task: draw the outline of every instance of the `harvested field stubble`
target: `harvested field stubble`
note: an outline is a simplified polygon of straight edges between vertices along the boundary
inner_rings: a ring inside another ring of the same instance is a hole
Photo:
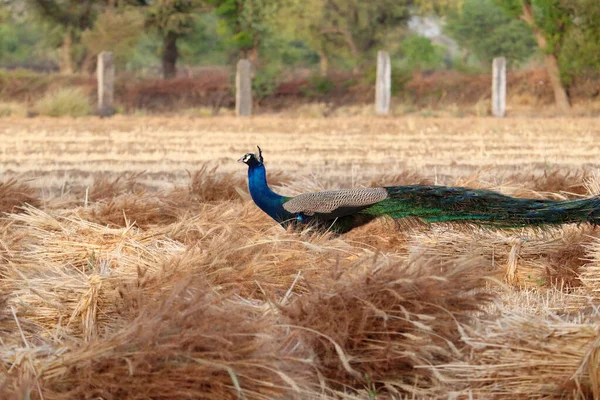
[[[488,230],[466,226],[409,224],[378,220],[342,236],[310,231],[294,232],[282,230],[250,201],[243,167],[233,161],[262,143],[271,185],[284,194],[343,187],[424,183],[451,184],[490,188],[516,196],[563,199],[600,192],[596,170],[598,129],[586,120],[527,121],[523,120],[395,120],[311,121],[276,119],[188,121],[190,128],[176,120],[129,120],[117,118],[107,121],[57,120],[51,124],[19,120],[0,130],[3,147],[0,156],[8,169],[0,181],[0,397],[43,399],[99,398],[304,399],[470,398],[591,398],[600,396],[598,349],[600,326],[600,230],[584,224],[542,229]],[[238,145],[223,144],[235,136]]]

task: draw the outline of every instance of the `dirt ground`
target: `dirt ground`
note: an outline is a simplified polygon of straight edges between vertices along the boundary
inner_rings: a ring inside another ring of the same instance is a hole
[[[118,117],[108,120],[89,117],[80,119],[0,119],[0,160],[5,174],[24,174],[29,178],[48,175],[52,182],[36,179],[32,184],[40,186],[54,185],[59,180],[83,179],[97,173],[148,172],[158,184],[178,183],[186,177],[185,170],[194,170],[205,162],[218,167],[220,172],[245,173],[236,161],[243,153],[254,151],[257,144],[261,146],[270,170],[284,171],[300,178],[313,175],[317,181],[354,179],[353,184],[362,184],[358,180],[385,172],[412,170],[442,182],[447,177],[457,178],[493,170],[493,179],[502,179],[504,174],[597,168],[600,163],[598,158],[600,127],[594,118],[560,119],[506,118],[366,118],[308,119],[261,117],[248,120],[231,118],[202,118]]]

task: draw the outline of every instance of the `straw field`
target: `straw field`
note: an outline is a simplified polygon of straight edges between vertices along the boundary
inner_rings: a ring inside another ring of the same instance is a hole
[[[252,119],[117,117],[110,119],[2,119],[0,127],[0,399],[348,399],[455,398],[598,398],[600,394],[600,229],[583,224],[544,229],[486,230],[467,226],[427,225],[406,226],[381,219],[341,236],[309,231],[296,232],[283,230],[253,204],[246,188],[246,167],[235,160],[261,145],[273,189],[283,194],[346,187],[430,183],[488,188],[516,196],[561,199],[600,194],[600,125],[593,119],[400,118],[298,119],[265,116]]]

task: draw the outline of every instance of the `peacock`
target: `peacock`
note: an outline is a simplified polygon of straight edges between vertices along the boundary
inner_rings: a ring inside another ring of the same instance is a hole
[[[501,228],[511,228],[588,222],[595,225],[600,224],[600,197],[561,201],[510,197],[491,190],[476,189],[433,185],[414,185],[332,190],[301,194],[294,197],[288,197],[277,194],[269,188],[261,149],[257,146],[258,154],[248,153],[238,160],[248,165],[248,185],[252,199],[259,208],[284,227],[310,225],[341,234],[363,225],[380,216],[388,216],[395,220],[414,219],[427,223],[443,222],[458,223],[469,223]]]

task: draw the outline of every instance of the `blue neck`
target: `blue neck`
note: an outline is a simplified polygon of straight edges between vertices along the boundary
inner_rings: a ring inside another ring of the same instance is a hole
[[[251,196],[256,205],[275,220],[281,222],[291,217],[289,213],[284,210],[282,205],[285,201],[284,197],[272,191],[268,186],[266,176],[266,170],[263,164],[250,166],[248,170],[248,183]]]

